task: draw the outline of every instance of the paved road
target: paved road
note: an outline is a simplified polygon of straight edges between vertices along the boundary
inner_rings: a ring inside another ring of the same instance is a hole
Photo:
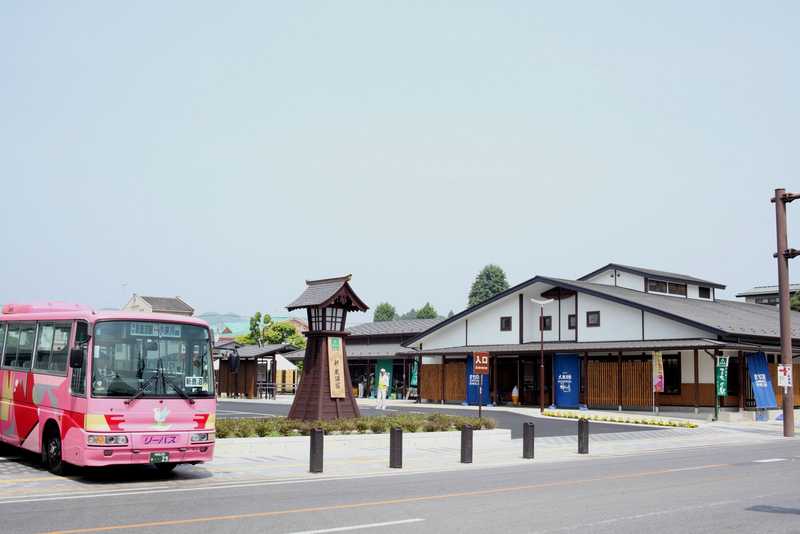
[[[521,438],[523,422],[533,422],[535,426],[536,437],[543,437],[575,435],[577,431],[577,423],[573,421],[556,419],[534,418],[512,412],[498,410],[484,411],[485,415],[496,420],[498,428],[512,429],[512,438]],[[283,416],[288,415],[289,405],[278,404],[230,401],[225,400],[218,403],[217,412],[217,418],[226,418]],[[377,415],[389,413],[406,412],[430,413],[433,411],[460,416],[477,414],[477,409],[468,411],[462,409],[442,407],[430,407],[422,408],[411,406],[393,406],[385,411],[380,411],[370,408],[360,407],[363,415]],[[592,422],[591,433],[610,433],[647,431],[659,428],[628,425],[596,423]]]
[[[410,474],[283,481],[261,480],[217,482],[179,473],[168,480],[158,481],[150,468],[116,471],[113,479],[87,477],[71,483],[77,487],[65,493],[25,490],[23,482],[7,482],[0,493],[0,519],[3,533],[49,532],[165,532],[199,533],[268,532],[272,533],[378,531],[385,533],[498,532],[580,532],[637,533],[656,530],[675,532],[798,532],[800,528],[800,440],[785,440],[750,446],[711,447],[606,459],[588,458],[560,463],[534,463],[508,468],[474,468],[444,473]],[[190,473],[203,472],[195,467]]]

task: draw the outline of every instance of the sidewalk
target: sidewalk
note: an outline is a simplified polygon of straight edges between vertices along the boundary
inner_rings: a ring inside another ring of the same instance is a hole
[[[590,422],[590,455],[577,455],[577,436],[546,437],[535,439],[535,460],[522,459],[522,439],[511,439],[510,430],[504,429],[474,432],[474,464],[460,464],[460,432],[424,433],[405,433],[403,446],[404,468],[400,470],[388,468],[389,434],[369,435],[334,435],[324,437],[324,472],[325,476],[352,477],[396,474],[400,472],[431,472],[540,463],[587,461],[592,459],[709,447],[718,447],[723,458],[725,446],[765,443],[784,440],[779,428],[758,426],[743,428],[740,424],[716,423],[693,429],[672,428],[642,433],[623,432],[592,435]],[[222,439],[217,442],[214,462],[207,467],[217,476],[234,477],[304,478],[318,476],[309,473],[309,439],[306,435],[286,438],[238,438]]]

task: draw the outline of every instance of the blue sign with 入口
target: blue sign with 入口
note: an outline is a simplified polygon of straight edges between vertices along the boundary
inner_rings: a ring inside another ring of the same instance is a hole
[[[467,404],[477,406],[479,399],[479,393],[481,381],[483,382],[483,398],[482,403],[484,406],[490,404],[490,399],[489,374],[484,375],[474,374],[474,357],[470,355],[467,359]]]
[[[766,356],[762,351],[757,353],[747,354],[747,366],[753,393],[756,404],[756,408],[776,408],[777,404],[773,388]]]
[[[580,399],[580,356],[577,354],[556,354],[554,360],[555,405],[560,408],[575,408],[579,407]]]

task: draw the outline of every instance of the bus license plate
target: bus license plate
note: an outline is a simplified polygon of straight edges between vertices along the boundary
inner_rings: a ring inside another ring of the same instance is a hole
[[[169,460],[169,453],[165,452],[155,452],[150,454],[150,463],[156,464],[159,463],[167,463]]]

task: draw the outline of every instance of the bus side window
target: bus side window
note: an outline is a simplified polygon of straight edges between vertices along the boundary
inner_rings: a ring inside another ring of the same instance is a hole
[[[5,336],[7,328],[7,323],[0,323],[0,363],[2,363],[3,355],[4,352]]]
[[[8,327],[7,339],[5,345],[4,355],[2,365],[5,367],[14,367],[16,364],[16,357],[19,338],[19,324],[10,324]]]
[[[25,324],[20,327],[19,336],[19,342],[15,367],[25,370],[30,370],[33,356],[35,336],[36,334],[36,323],[33,324]]]
[[[86,353],[86,345],[89,339],[88,328],[88,323],[81,321],[76,321],[76,327],[74,347],[84,347],[83,367],[79,368],[71,368],[72,375],[71,380],[71,393],[79,395],[85,395],[85,371],[87,358]]]

